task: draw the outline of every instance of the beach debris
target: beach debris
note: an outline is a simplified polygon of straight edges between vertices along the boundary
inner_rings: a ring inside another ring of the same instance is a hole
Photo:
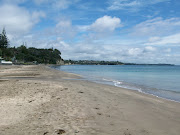
[[[99,108],[97,107],[93,109],[99,110]]]
[[[75,133],[79,133],[80,132],[76,130]]]
[[[35,100],[29,100],[28,103],[30,103],[34,101]]]
[[[98,115],[102,115],[102,113],[97,113]]]
[[[80,91],[77,93],[85,93],[81,91]]]
[[[124,135],[133,135],[130,133],[126,133],[125,131]]]
[[[18,104],[15,106],[22,106],[22,104]]]
[[[68,90],[68,88],[64,88],[62,89],[61,90],[61,91]]]
[[[51,111],[44,111],[46,112],[42,112],[45,113],[51,113]]]
[[[112,126],[114,126],[114,123],[109,124]]]
[[[46,135],[50,132],[46,132],[42,135]]]
[[[61,129],[59,129],[57,130],[56,131],[57,134],[62,134],[66,133],[65,130]]]
[[[129,129],[127,129],[124,133],[124,135],[132,135],[129,131]]]
[[[57,96],[53,95],[52,94],[51,98],[55,98]]]

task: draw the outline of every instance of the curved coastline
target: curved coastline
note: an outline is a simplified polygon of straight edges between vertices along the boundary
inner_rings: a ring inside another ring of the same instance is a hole
[[[0,79],[5,81],[0,81],[1,94],[0,97],[0,117],[1,121],[0,126],[0,134],[4,135],[13,133],[26,135],[33,134],[41,135],[44,134],[56,134],[60,130],[68,134],[93,135],[91,134],[106,135],[124,134],[153,135],[168,135],[170,134],[179,135],[180,131],[179,124],[180,126],[180,105],[179,103],[159,98],[146,94],[113,86],[91,82],[87,80],[83,80],[78,76],[49,68],[46,66],[11,66],[7,67],[0,67],[1,70],[0,75]]]
[[[117,85],[115,84],[120,81],[117,80],[114,80],[110,79],[112,80],[104,79],[106,78],[101,79],[94,77],[96,78],[88,78],[90,77],[83,75],[79,75],[81,74],[65,71],[63,71],[54,67],[50,67],[50,68],[63,72],[70,74],[80,76],[78,77],[82,77],[79,79],[84,80],[82,79],[97,83],[105,84],[106,85],[110,85],[121,88],[126,89],[126,90],[137,91],[141,93],[148,94],[146,95],[151,95],[155,97],[171,101],[175,102],[180,103],[180,101],[173,99],[169,97],[165,97],[164,95],[164,97],[161,95],[157,95],[153,93],[147,92],[146,91],[141,89],[141,87],[137,88],[133,87],[129,87],[129,85],[127,85],[123,86],[118,84]],[[165,90],[168,92],[172,92],[174,91]],[[107,82],[111,82],[112,83],[107,83]],[[122,83],[124,82],[120,82],[120,84]]]

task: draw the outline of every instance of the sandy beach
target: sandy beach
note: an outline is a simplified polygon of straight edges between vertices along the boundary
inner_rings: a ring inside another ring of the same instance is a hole
[[[52,69],[46,66],[16,66],[0,66],[0,135],[55,135],[59,134],[70,135],[180,135],[180,103],[158,98],[157,97],[129,90],[108,85],[99,84],[82,80],[81,76]]]

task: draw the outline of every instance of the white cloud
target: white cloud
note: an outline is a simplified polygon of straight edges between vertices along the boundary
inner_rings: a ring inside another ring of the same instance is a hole
[[[77,30],[81,32],[84,32],[89,30],[90,29],[90,25],[78,25],[80,26],[76,26]]]
[[[31,28],[33,25],[33,23],[31,21],[30,15],[25,9],[17,7],[17,6],[8,5],[4,5],[0,7],[0,14],[1,18],[4,18],[0,20],[0,26],[3,27],[3,26],[7,27],[8,30],[14,32],[22,31],[26,31],[26,30]]]
[[[112,32],[117,28],[121,26],[120,24],[121,22],[120,18],[108,16],[104,16],[102,17],[97,19],[90,27],[90,29],[94,30],[92,31],[101,32]]]
[[[87,43],[82,43],[84,42],[78,43],[68,43],[61,38],[61,37],[54,39],[37,39],[36,40],[35,35],[26,35],[28,36],[24,36],[24,41],[27,41],[28,45],[28,46],[32,46],[42,48],[51,48],[51,47],[59,49],[62,53],[62,58],[65,59],[71,59],[78,60],[82,59],[97,60],[117,60],[125,62],[136,63],[180,63],[179,58],[179,51],[175,46],[174,50],[176,50],[177,54],[175,53],[170,53],[172,52],[172,48],[164,48],[160,46],[155,47],[153,46],[144,46],[146,47],[136,45],[126,46],[128,45],[119,44],[113,45],[115,44]],[[23,42],[18,42],[21,43]]]
[[[143,51],[139,48],[131,48],[128,50],[128,54],[132,56],[136,56],[141,54],[142,52]]]
[[[18,4],[26,2],[28,0],[3,0],[0,2],[4,3],[9,4]]]
[[[151,46],[148,46],[144,48],[144,52],[152,52],[156,51],[156,48]]]
[[[117,10],[124,9],[128,8],[133,7],[141,6],[141,3],[135,0],[136,1],[126,0],[111,0],[110,6],[107,8],[110,10]]]
[[[72,24],[70,20],[63,20],[59,21],[56,25],[57,28],[62,27],[66,28],[65,29],[72,26]]]
[[[143,22],[138,24],[135,27],[134,25],[133,32],[131,34],[134,36],[140,36],[144,37],[149,36],[147,37],[151,36],[152,37],[157,36],[155,37],[160,36],[167,35],[180,31],[180,29],[178,29],[180,26],[180,18],[176,18],[164,19],[160,17],[156,18],[149,20]]]
[[[161,39],[160,37],[151,37],[147,40],[150,42],[154,42],[157,41]]]
[[[34,3],[38,5],[47,4],[51,6],[53,7],[51,8],[61,9],[61,10],[69,8],[70,6],[80,1],[81,0],[34,0]]]
[[[80,42],[81,44],[84,40],[87,44],[88,42],[86,41],[94,42],[94,37],[97,38],[97,35],[101,33],[104,34],[104,33],[108,33],[108,34],[112,32],[117,28],[120,27],[120,22],[121,22],[119,18],[107,16],[103,16],[105,17],[99,18],[93,23],[89,25],[79,26],[73,25],[71,20],[66,18],[60,18],[55,27],[50,29],[46,29],[44,32],[40,32],[38,37],[41,37],[41,39],[37,39],[37,37],[33,35],[33,39],[39,42],[37,43],[36,43],[33,41],[34,43],[31,42],[30,39],[25,38],[21,38],[25,41],[27,41],[27,43],[31,45],[36,44],[39,44],[39,46],[45,47],[47,43],[44,43],[47,42],[49,43],[48,46],[51,46],[57,43],[62,45],[63,44],[62,41],[67,39],[70,41],[74,40],[73,38],[79,33],[84,32],[85,35],[88,35],[86,36],[81,36]],[[35,13],[33,16],[33,18],[38,18],[38,16],[44,16],[44,14],[40,12],[39,13]],[[91,50],[93,53],[94,48],[90,49],[91,48],[85,48],[83,51],[82,49],[85,47],[81,47],[81,51],[82,52],[85,50]],[[58,36],[58,39],[61,39],[61,42],[55,40]],[[46,36],[47,37],[48,35],[48,42],[44,37]],[[41,44],[41,40],[44,40],[45,42]],[[69,53],[68,49],[71,50],[69,47],[67,50],[66,48],[66,52],[68,51]],[[92,33],[91,33],[93,30],[93,36]],[[52,41],[51,44],[49,41]],[[65,49],[66,47],[62,48]],[[97,27],[97,29],[94,28]],[[53,42],[52,39],[53,40],[55,41]],[[76,49],[79,51],[80,51],[80,50]],[[95,34],[94,32],[95,30]],[[20,43],[19,41],[18,43]],[[76,52],[77,54],[77,51]]]
[[[104,40],[106,37],[106,39],[112,37],[112,36],[117,28],[122,27],[121,20],[121,19],[117,17],[113,17],[105,15],[105,16],[99,18],[95,20],[92,24],[88,25],[79,25],[75,26],[77,32],[81,33],[81,38],[84,42],[85,41],[89,43],[91,42],[95,42],[97,41],[98,43],[98,40]]]
[[[180,43],[180,33],[176,33],[178,34],[175,34],[168,36],[163,37],[158,40],[153,42],[145,43],[145,45],[178,45],[179,47]]]
[[[34,11],[32,14],[32,20],[34,20],[34,23],[38,23],[39,22],[41,18],[45,18],[46,16],[46,14],[44,12],[40,11]]]
[[[36,4],[38,5],[49,2],[49,0],[33,0],[35,3]]]
[[[97,46],[97,44],[84,44],[80,43],[82,44],[76,44],[72,46],[71,45],[71,49],[66,49],[62,52],[66,53],[62,56],[66,59],[72,59],[77,60],[81,59],[98,60],[117,60],[125,62],[140,63],[171,63],[173,58],[177,60],[177,56],[174,56],[170,54],[167,55],[167,53],[161,53],[165,51],[166,50],[160,48],[158,49],[154,47],[149,46],[147,47],[128,47],[117,45],[106,45],[102,44]]]
[[[67,9],[72,3],[72,1],[68,0],[58,0],[54,3],[54,7],[56,7],[60,9]]]
[[[150,1],[144,0],[109,0],[109,5],[108,10],[125,10],[132,11],[136,11],[144,7],[148,7],[146,6],[157,4],[163,2],[170,1],[168,0],[148,0]]]
[[[166,53],[170,53],[171,52],[171,48],[168,48],[163,51]]]
[[[16,35],[27,32],[39,21],[39,18],[44,16],[45,15],[41,12],[35,12],[31,15],[26,9],[18,7],[19,6],[11,5],[1,5],[0,8],[0,16],[4,19],[0,19],[0,28],[6,27],[7,32],[10,34]]]
[[[69,39],[74,37],[75,36],[77,32],[76,29],[72,24],[71,20],[63,19],[61,20],[56,24],[55,31],[57,35],[62,37],[65,38],[69,38]]]
[[[77,26],[77,29],[80,31],[84,31],[82,32],[86,31],[89,32],[87,31],[92,31],[100,33],[105,33],[112,32],[117,28],[118,28],[122,26],[121,23],[121,19],[116,17],[113,17],[105,15],[105,16],[99,18],[94,21],[96,22],[94,22],[90,25]]]

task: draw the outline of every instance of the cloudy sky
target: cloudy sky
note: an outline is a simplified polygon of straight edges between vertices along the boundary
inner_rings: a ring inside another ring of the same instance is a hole
[[[81,59],[106,60],[116,60],[124,62],[149,63],[163,63],[180,64],[180,0],[0,0],[0,31],[5,27],[11,46],[18,46],[26,42],[27,47],[50,48],[52,47],[61,50],[63,59],[70,59],[77,60]]]

